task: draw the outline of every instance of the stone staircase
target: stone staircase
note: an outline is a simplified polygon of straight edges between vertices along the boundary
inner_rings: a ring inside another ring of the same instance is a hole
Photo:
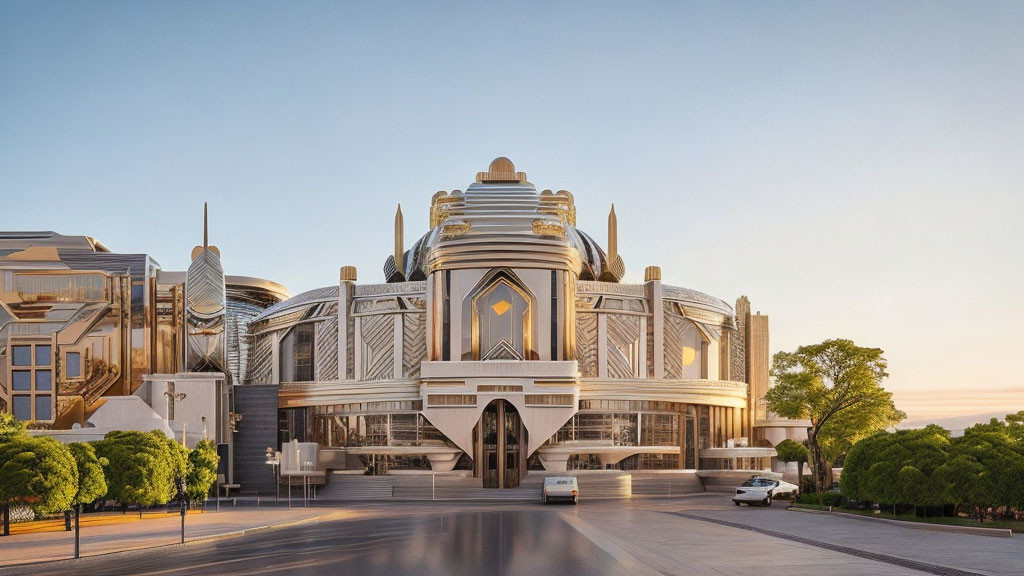
[[[328,475],[328,484],[317,491],[317,501],[415,500],[502,500],[535,501],[540,499],[545,476],[572,475],[577,477],[582,498],[588,500],[618,498],[630,498],[634,493],[634,474],[618,471],[584,471],[565,473],[551,473],[540,471],[531,471],[518,487],[500,490],[483,488],[481,480],[465,473],[427,474],[396,474],[380,476],[370,476],[336,472]],[[692,484],[695,478],[677,479],[661,477],[660,484],[652,482],[644,485],[648,495],[662,495],[659,491],[663,486],[666,494],[670,486],[674,494],[685,493],[688,486],[691,491],[703,491],[698,479],[696,490]]]
[[[632,472],[632,497],[670,497],[705,492],[704,485],[695,472],[687,471],[666,471],[662,472],[656,471],[644,472]]]

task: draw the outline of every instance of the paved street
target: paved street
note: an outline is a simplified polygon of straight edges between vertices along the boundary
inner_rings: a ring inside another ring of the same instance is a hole
[[[924,573],[893,562],[898,558],[994,576],[1019,575],[1024,552],[1024,540],[929,532],[860,520],[787,511],[780,505],[767,509],[733,507],[726,496],[709,494],[686,498],[585,501],[578,506],[545,506],[535,503],[408,502],[312,509],[335,516],[294,526],[208,542],[21,568],[0,574],[336,574],[497,574],[538,576],[548,574],[595,574],[778,575],[783,576],[908,575]],[[834,544],[869,553],[868,557],[825,548]],[[752,528],[721,525],[723,521]],[[807,539],[796,542],[787,535]]]

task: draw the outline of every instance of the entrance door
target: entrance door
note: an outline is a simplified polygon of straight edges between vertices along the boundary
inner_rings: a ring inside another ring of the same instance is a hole
[[[525,431],[518,413],[513,405],[503,400],[494,400],[483,410],[477,431],[479,450],[477,470],[485,488],[512,488],[519,486],[523,465],[523,447],[525,447]]]

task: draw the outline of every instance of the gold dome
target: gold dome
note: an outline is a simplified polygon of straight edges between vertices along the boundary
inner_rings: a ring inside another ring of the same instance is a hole
[[[509,158],[503,156],[495,159],[491,162],[488,171],[492,173],[499,172],[511,173],[515,172],[515,167],[513,163]]]
[[[516,172],[514,164],[509,158],[503,156],[495,159],[491,162],[488,171],[477,173],[477,182],[482,183],[507,183],[512,182],[521,183],[526,182],[526,174],[522,172]]]

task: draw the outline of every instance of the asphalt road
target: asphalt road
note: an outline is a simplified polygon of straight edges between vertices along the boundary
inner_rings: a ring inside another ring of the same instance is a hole
[[[350,521],[324,522],[265,532],[215,542],[108,557],[89,558],[77,562],[37,566],[34,574],[110,575],[275,574],[446,575],[464,574],[511,575],[625,575],[633,572],[572,527],[562,517],[558,507],[539,509],[464,511]]]

